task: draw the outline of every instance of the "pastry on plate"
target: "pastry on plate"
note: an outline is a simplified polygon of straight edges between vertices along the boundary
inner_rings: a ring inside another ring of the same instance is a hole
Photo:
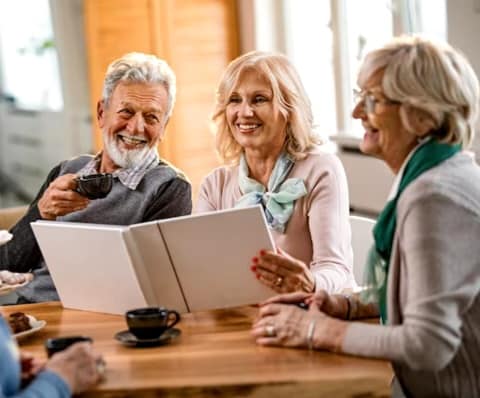
[[[25,313],[21,312],[16,312],[9,315],[8,322],[13,334],[14,334],[26,331],[31,329],[30,321],[28,317]]]

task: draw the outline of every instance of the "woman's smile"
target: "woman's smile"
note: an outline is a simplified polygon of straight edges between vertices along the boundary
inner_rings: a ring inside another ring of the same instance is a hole
[[[236,125],[239,131],[244,134],[251,134],[256,133],[261,126],[261,124],[255,124],[249,123],[251,124],[241,123],[236,124]]]

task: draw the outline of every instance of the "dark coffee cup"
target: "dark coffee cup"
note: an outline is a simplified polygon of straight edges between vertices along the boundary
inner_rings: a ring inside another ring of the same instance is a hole
[[[148,307],[146,308],[142,308],[131,310],[126,313],[126,321],[130,332],[139,339],[155,339],[162,335],[167,330],[171,328],[180,321],[180,316],[178,312],[161,307]]]
[[[94,174],[82,176],[76,178],[77,186],[76,191],[82,195],[90,199],[98,199],[106,197],[111,190],[113,183],[113,177],[111,173],[102,173],[98,174]]]
[[[88,342],[92,343],[93,342],[92,338],[84,336],[65,336],[67,337],[50,338],[45,341],[45,347],[49,358],[56,353],[64,350],[73,344],[80,342]]]

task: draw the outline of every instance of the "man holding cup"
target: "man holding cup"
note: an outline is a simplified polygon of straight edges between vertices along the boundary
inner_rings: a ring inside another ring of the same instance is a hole
[[[0,268],[15,272],[33,272],[34,280],[17,291],[20,303],[26,303],[58,300],[58,296],[30,226],[31,222],[42,219],[49,220],[125,225],[191,214],[191,186],[185,176],[158,156],[157,145],[164,137],[166,125],[172,113],[176,94],[175,75],[166,62],[154,56],[140,53],[130,53],[115,61],[108,67],[104,82],[103,95],[97,106],[97,119],[102,132],[104,149],[95,156],[80,156],[63,162],[52,169],[25,216],[12,229],[13,239],[0,249]],[[113,178],[111,189],[105,198],[92,200],[81,194],[78,184],[81,177],[100,173],[104,176],[110,174]]]

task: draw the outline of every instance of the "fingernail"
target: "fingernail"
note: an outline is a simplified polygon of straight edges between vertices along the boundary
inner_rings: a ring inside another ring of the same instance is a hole
[[[250,267],[251,271],[255,272],[256,271],[256,267],[257,266],[253,265],[251,266]]]
[[[256,274],[256,278],[259,279],[260,279],[260,274]]]
[[[253,257],[252,260],[253,263],[258,263],[259,260],[258,257]]]
[[[262,256],[266,254],[266,252],[263,248],[261,251],[260,249],[260,255]]]

